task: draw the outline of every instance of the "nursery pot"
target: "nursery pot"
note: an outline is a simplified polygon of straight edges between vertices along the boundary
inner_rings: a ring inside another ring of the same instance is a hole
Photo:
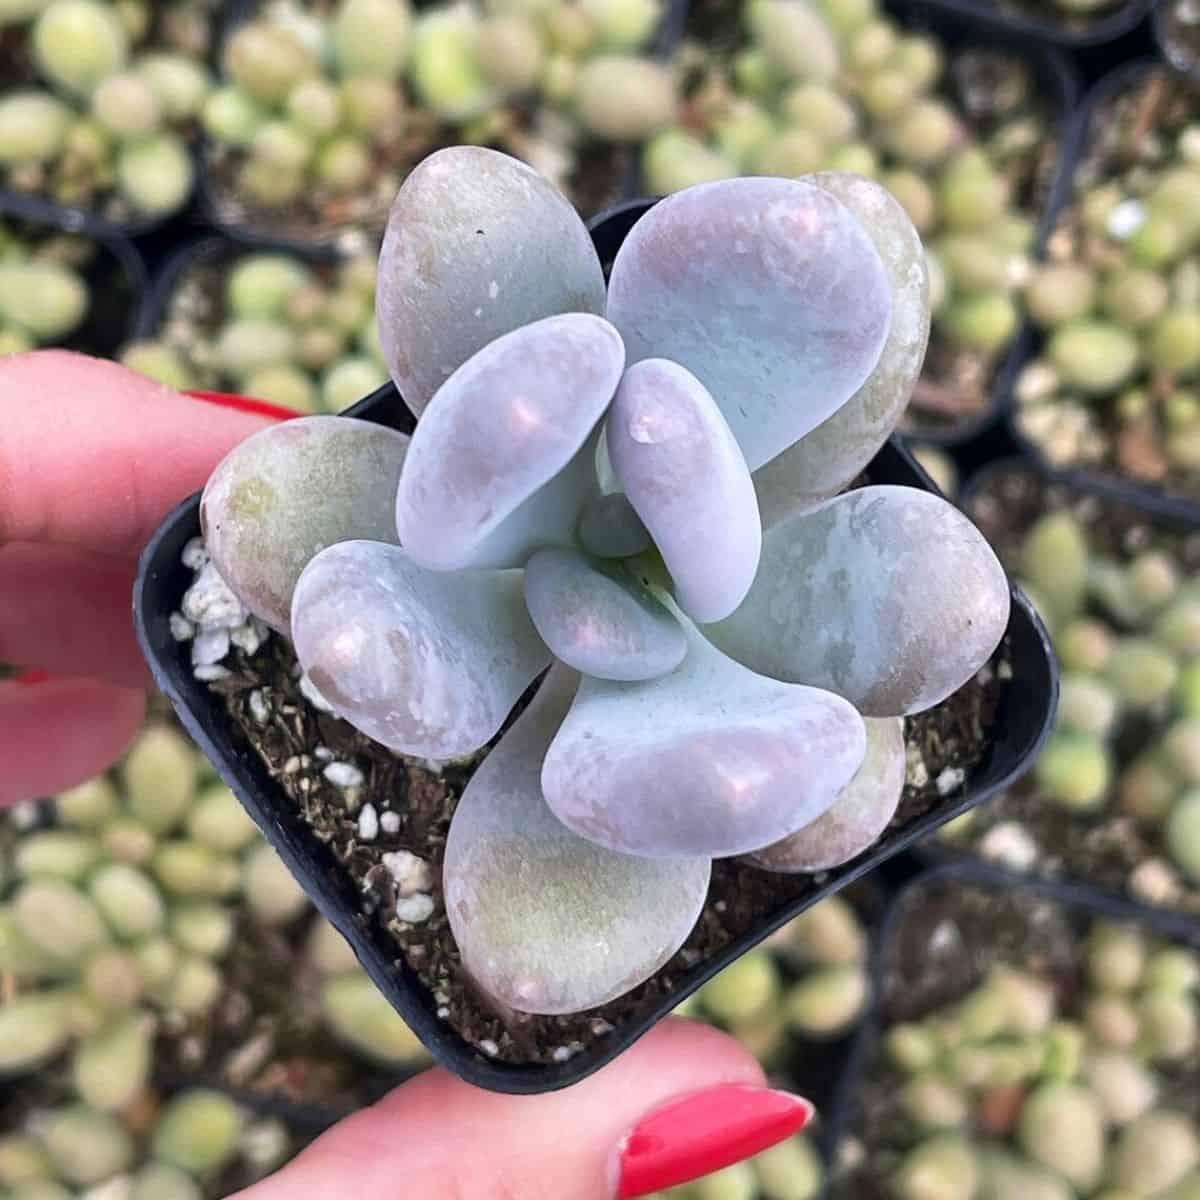
[[[837,1162],[838,1148],[848,1137],[869,1145],[875,1128],[867,1128],[862,1108],[865,1086],[878,1059],[883,1035],[894,1020],[921,1020],[926,1004],[912,987],[929,967],[921,949],[931,939],[911,940],[911,925],[924,920],[935,924],[944,904],[949,916],[965,888],[998,898],[1048,903],[1062,915],[1070,936],[1078,943],[1093,920],[1102,919],[1136,927],[1146,936],[1200,949],[1200,936],[1194,930],[1190,937],[1166,917],[1070,884],[1028,878],[980,863],[960,862],[939,867],[916,876],[893,896],[888,915],[874,937],[870,960],[871,1004],[839,1080],[837,1093],[822,1132],[826,1162]],[[968,988],[978,983],[989,966],[1004,964],[1020,967],[1034,960],[1028,936],[1021,936],[1020,916],[1008,930],[988,930],[990,936],[972,938],[969,945],[959,944],[961,954],[971,953],[981,976],[966,984],[956,976],[942,990],[949,993],[927,1007],[932,1010],[962,999]],[[1031,918],[1024,922],[1029,935],[1038,924]]]
[[[486,1058],[436,1015],[438,1004],[428,989],[363,922],[357,888],[326,846],[313,835],[300,813],[229,718],[222,697],[194,678],[187,649],[172,638],[169,622],[192,578],[179,559],[185,545],[200,534],[198,494],[183,502],[164,522],[143,554],[133,599],[138,636],[157,682],[176,709],[183,724],[240,799],[322,913],[347,938],[372,979],[440,1063],[476,1086],[512,1093],[537,1093],[572,1085],[613,1059],[700,985],[785,922],[1012,781],[1025,769],[1048,732],[1057,697],[1057,671],[1044,628],[1023,596],[1015,591],[1006,642],[1014,677],[1002,692],[983,757],[958,790],[914,819],[897,821],[867,853],[827,874],[810,878],[811,886],[715,954],[685,967],[671,967],[673,988],[565,1062],[511,1064]],[[866,472],[869,481],[937,490],[898,439],[882,448]],[[641,200],[616,207],[592,221],[591,232],[601,261],[609,264],[630,227],[654,202]],[[345,415],[402,428],[412,428],[412,419],[390,384],[368,397]]]

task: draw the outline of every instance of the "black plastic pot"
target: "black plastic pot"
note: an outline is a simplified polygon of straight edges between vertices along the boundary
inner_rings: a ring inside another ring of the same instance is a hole
[[[255,754],[236,737],[219,697],[193,677],[188,655],[171,636],[169,622],[192,578],[179,559],[186,542],[199,535],[198,496],[191,497],[166,519],[143,554],[133,599],[138,637],[156,680],[191,735],[237,795],[320,910],[349,941],[370,976],[438,1061],[473,1084],[503,1092],[536,1093],[572,1085],[613,1059],[697,987],[788,920],[1014,780],[1024,770],[1048,733],[1057,697],[1057,673],[1046,632],[1025,599],[1016,592],[1007,636],[1015,679],[1004,695],[995,721],[995,739],[958,795],[904,827],[890,830],[870,852],[828,874],[822,885],[800,900],[780,907],[771,917],[719,953],[680,975],[678,988],[638,1020],[627,1023],[567,1063],[550,1065],[509,1065],[485,1059],[437,1018],[435,1000],[408,969],[394,963],[392,954],[366,934],[355,918],[359,905],[354,887],[325,845],[317,841]],[[866,473],[873,480],[936,490],[899,440],[893,439],[882,448]],[[592,223],[593,238],[602,260],[611,260],[633,220],[653,202],[622,205]],[[387,385],[346,414],[397,428],[412,428],[412,420],[394,388]]]
[[[859,1031],[822,1131],[827,1161],[835,1161],[837,1147],[845,1137],[864,1134],[858,1127],[857,1103],[865,1077],[877,1055],[880,1040],[889,1023],[889,1009],[893,1001],[887,978],[888,964],[906,953],[900,942],[908,919],[935,901],[940,894],[951,894],[965,887],[1049,901],[1064,910],[1076,932],[1082,933],[1091,920],[1100,918],[1138,925],[1152,935],[1200,948],[1200,932],[1181,926],[1167,914],[1143,911],[1134,905],[1069,884],[1032,879],[979,863],[963,862],[943,866],[916,876],[895,895],[886,918],[875,939],[871,959],[872,997],[870,1014]],[[913,955],[900,959],[920,968]]]
[[[1140,82],[1149,72],[1162,69],[1162,63],[1149,59],[1141,59],[1123,64],[1108,74],[1092,87],[1084,98],[1071,130],[1072,149],[1069,158],[1072,170],[1059,178],[1049,224],[1043,232],[1048,236],[1072,198],[1074,166],[1080,161],[1094,132],[1100,127],[1103,110],[1117,97]],[[1136,496],[1138,504],[1154,515],[1200,523],[1200,500],[1192,500],[1164,488],[1131,482],[1110,468],[1063,468],[1054,472],[1058,477],[1118,498],[1130,495]],[[1009,373],[1002,396],[1011,443],[1045,468],[1049,466],[1038,445],[1022,433],[1017,422],[1018,410],[1013,390],[1020,371],[1041,352],[1046,342],[1045,336],[1031,326]]]
[[[1156,0],[1126,0],[1094,15],[1074,18],[1023,12],[1019,8],[1006,6],[1003,0],[921,0],[934,8],[948,12],[965,14],[996,32],[1077,51],[1099,47],[1118,41],[1133,32],[1149,15]]]
[[[131,243],[118,235],[85,235],[97,247],[93,259],[81,272],[89,290],[88,309],[79,327],[67,338],[56,344],[65,348],[101,357],[115,357],[123,345],[135,335],[140,326],[147,300],[147,271],[141,256]],[[5,220],[21,235],[35,240],[63,232],[74,234],[81,232],[72,222],[65,222],[53,215],[40,219],[4,218],[0,212],[0,220]]]

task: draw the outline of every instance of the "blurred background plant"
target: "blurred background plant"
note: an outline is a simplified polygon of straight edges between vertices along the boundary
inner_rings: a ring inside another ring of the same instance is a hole
[[[1019,429],[1054,466],[1102,466],[1138,483],[1161,486],[1200,500],[1200,396],[1195,387],[1200,371],[1200,132],[1194,96],[1161,68],[1138,73],[1090,118],[1088,146],[1076,170],[1073,196],[1048,243],[1048,261],[1031,276],[1026,293],[1027,309],[1046,337],[1042,352],[1025,367],[1015,386]]]
[[[1200,915],[1200,575],[1196,538],[1178,525],[1084,488],[1046,482],[1030,470],[1009,466],[988,477],[967,505],[1036,606],[1050,630],[1063,675],[1056,727],[1030,777],[1017,788],[942,828],[940,843],[967,848],[1007,867],[1065,876],[1195,916]]]
[[[184,208],[194,181],[192,150],[197,116],[212,85],[208,65],[218,0],[49,0],[15,0],[0,9],[0,187],[90,212],[112,223],[135,224],[164,218]]]
[[[310,261],[297,254],[239,251],[235,244],[214,238],[199,245],[172,277],[156,335],[126,345],[120,357],[126,365],[176,388],[238,392],[307,413],[340,411],[387,382],[374,315],[375,257],[360,255],[335,264]]]

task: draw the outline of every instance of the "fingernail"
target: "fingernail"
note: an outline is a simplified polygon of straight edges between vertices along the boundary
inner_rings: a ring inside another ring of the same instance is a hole
[[[759,1153],[805,1128],[815,1111],[809,1101],[786,1092],[743,1085],[722,1085],[670,1102],[645,1117],[619,1147],[618,1200],[631,1200],[696,1179]]]
[[[30,669],[14,677],[12,682],[20,685],[27,686],[41,684],[49,681],[51,678],[50,672],[40,669]]]
[[[184,394],[200,401],[233,410],[280,420],[292,419],[302,415],[294,410],[264,401],[235,394],[192,390],[188,390]]]

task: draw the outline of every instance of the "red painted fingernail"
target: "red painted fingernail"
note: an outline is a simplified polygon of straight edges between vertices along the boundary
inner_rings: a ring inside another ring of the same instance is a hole
[[[208,403],[233,410],[281,420],[293,419],[303,414],[292,409],[241,395],[194,390],[188,390],[184,394],[192,398]]]
[[[12,682],[20,685],[27,686],[41,684],[49,681],[51,678],[50,672],[40,669],[30,669],[13,678]]]
[[[617,1200],[629,1200],[693,1180],[757,1154],[805,1128],[815,1110],[808,1101],[786,1092],[743,1085],[722,1085],[673,1101],[644,1118],[621,1145]]]

